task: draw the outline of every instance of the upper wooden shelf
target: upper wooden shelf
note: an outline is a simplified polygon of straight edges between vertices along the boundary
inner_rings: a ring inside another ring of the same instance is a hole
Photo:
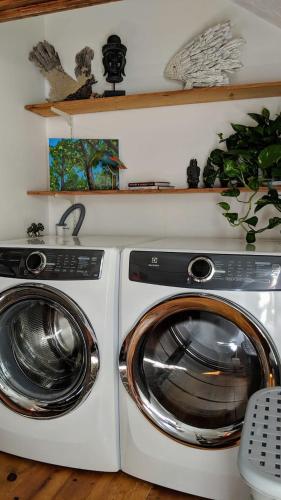
[[[0,22],[5,22],[19,19],[57,12],[101,4],[108,3],[121,0],[36,0],[0,0]]]
[[[181,188],[164,189],[154,190],[150,189],[130,190],[126,189],[118,190],[99,190],[77,191],[44,191],[36,190],[27,192],[28,195],[45,196],[80,196],[113,195],[145,195],[180,194],[195,194],[202,193],[206,194],[215,193],[220,193],[226,190],[227,188],[216,187],[214,188],[195,188],[197,189]],[[269,188],[265,187],[261,187],[260,190],[262,192],[267,192]],[[244,188],[239,188],[241,192],[249,192],[249,190]]]
[[[70,115],[75,115],[109,111],[135,109],[190,104],[235,100],[261,98],[281,96],[281,81],[274,82],[228,85],[219,87],[201,88],[196,88],[188,90],[170,91],[136,94],[116,97],[98,98],[94,99],[67,101],[51,103],[47,102],[38,104],[25,105],[25,109],[44,117],[51,117],[58,116],[50,109],[54,107]]]

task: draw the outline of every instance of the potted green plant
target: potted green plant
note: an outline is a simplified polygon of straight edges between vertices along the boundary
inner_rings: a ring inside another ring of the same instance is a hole
[[[255,243],[256,235],[281,224],[281,218],[277,216],[268,217],[267,223],[261,227],[257,213],[266,206],[271,206],[274,211],[281,212],[281,198],[279,198],[278,191],[274,188],[274,184],[281,179],[281,112],[274,119],[270,119],[270,113],[265,107],[260,114],[254,113],[249,113],[250,117],[256,122],[256,126],[248,126],[240,124],[231,124],[234,131],[229,137],[225,138],[219,133],[220,143],[225,143],[225,149],[214,149],[206,162],[216,170],[216,176],[229,188],[221,193],[223,197],[229,197],[238,204],[235,212],[227,201],[222,201],[218,204],[223,210],[223,215],[228,221],[232,227],[240,227],[245,231],[247,243]],[[250,190],[246,200],[241,198],[239,186]],[[260,187],[265,185],[269,187],[267,194],[261,197],[259,193]]]

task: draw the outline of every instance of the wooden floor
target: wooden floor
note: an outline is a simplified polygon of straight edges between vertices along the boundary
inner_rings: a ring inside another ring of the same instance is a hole
[[[0,453],[0,500],[116,500],[205,500],[200,497],[188,495],[154,485],[132,477],[121,472],[115,473],[104,473],[84,471],[45,464],[12,456],[4,453]]]

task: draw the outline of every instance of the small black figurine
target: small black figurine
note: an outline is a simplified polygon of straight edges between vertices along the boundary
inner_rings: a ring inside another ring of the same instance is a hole
[[[187,183],[189,188],[198,188],[199,179],[200,173],[200,167],[198,167],[196,159],[191,159],[188,167],[187,168]]]
[[[208,158],[206,166],[204,167],[203,174],[203,179],[204,187],[208,188],[212,188],[214,185],[217,175],[218,172],[217,171],[214,167],[212,163],[209,158]]]
[[[37,223],[32,223],[27,229],[27,234],[29,238],[41,237],[39,236],[41,236],[40,232],[44,231],[44,225],[41,223],[35,224]]]
[[[125,95],[125,91],[120,90],[116,92],[115,87],[116,83],[122,82],[125,75],[124,69],[126,64],[126,54],[127,50],[126,46],[122,44],[119,36],[115,35],[109,36],[106,44],[102,47],[104,71],[104,76],[107,74],[106,81],[113,84],[113,90],[104,92],[104,97],[118,96]]]

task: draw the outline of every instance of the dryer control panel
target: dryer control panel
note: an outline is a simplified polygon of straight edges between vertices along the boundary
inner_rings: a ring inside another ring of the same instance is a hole
[[[0,276],[23,279],[42,280],[96,280],[101,278],[102,263],[104,254],[104,250],[70,249],[22,248],[0,248]]]
[[[254,255],[208,254],[203,254],[179,252],[172,252],[132,251],[130,255],[129,274],[129,280],[145,283],[194,289],[213,290],[250,290],[254,291],[281,290],[281,256]]]

